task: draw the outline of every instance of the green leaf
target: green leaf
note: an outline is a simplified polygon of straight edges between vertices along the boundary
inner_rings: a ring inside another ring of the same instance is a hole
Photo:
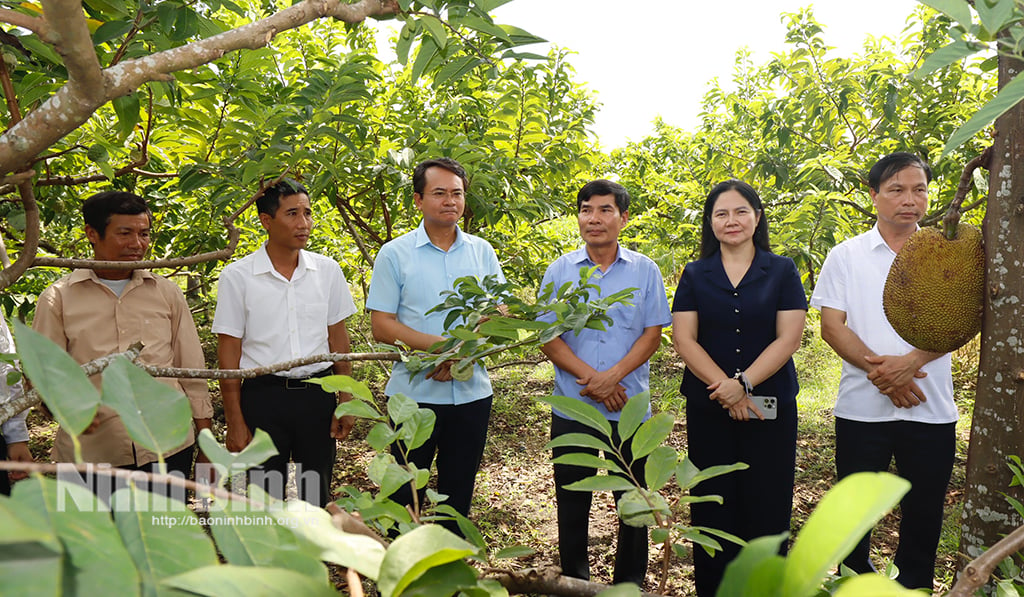
[[[678,464],[676,472],[677,482],[683,490],[688,490],[695,486],[704,480],[739,470],[744,470],[750,467],[745,463],[735,463],[728,465],[716,465],[703,470],[698,469],[687,456]]]
[[[416,27],[410,23],[415,23],[407,21],[399,33],[396,45],[396,54],[398,62],[403,66],[407,65],[409,49],[416,36]]]
[[[968,29],[970,28],[972,21],[969,4],[964,0],[918,0],[923,4],[932,8],[948,16],[956,22]]]
[[[100,401],[100,395],[75,361],[66,352],[44,336],[26,326],[18,320],[13,319],[13,328],[23,368],[56,420],[70,435],[80,435],[95,417]]]
[[[141,107],[139,98],[137,93],[128,93],[130,94],[116,98],[112,100],[112,105],[118,118],[118,126],[121,138],[126,138],[132,133],[135,127],[140,122],[140,111]]]
[[[601,475],[590,477],[564,486],[565,489],[577,491],[627,491],[635,487],[629,480],[613,475]]]
[[[15,485],[12,494],[13,501],[33,510],[43,518],[48,519],[51,528],[56,531],[64,550],[62,560],[63,578],[63,595],[89,595],[112,594],[128,596],[139,595],[139,576],[131,557],[122,542],[107,508],[90,490],[69,482],[62,482],[39,475],[33,476]],[[8,577],[4,577],[6,586]]]
[[[123,357],[117,357],[104,371],[102,377],[102,403],[114,409],[120,416],[131,438],[137,443],[158,454],[164,454],[181,445],[188,437],[192,422],[191,411],[188,400],[181,392],[154,379],[144,371]]]
[[[625,405],[620,413],[618,428],[619,436],[623,441],[633,436],[639,426],[644,420],[650,410],[650,391],[648,390],[629,398]]]
[[[930,54],[920,66],[911,75],[913,79],[921,80],[933,72],[946,67],[972,54],[985,49],[985,45],[963,40],[957,40]]]
[[[344,416],[353,416],[378,421],[382,419],[382,415],[372,406],[368,403],[360,399],[355,399],[349,401],[340,403],[334,413],[336,417],[340,418]]]
[[[403,394],[396,394],[388,398],[387,406],[388,414],[392,421],[397,425],[401,424],[413,417],[419,408],[418,404]]]
[[[320,548],[304,539],[300,541],[289,528],[276,524],[276,520],[265,511],[253,510],[251,506],[237,502],[231,502],[223,509],[210,511],[210,529],[220,551],[228,563],[239,566],[283,568],[302,573],[306,578],[327,582],[329,577],[327,569],[319,559]]]
[[[324,510],[302,501],[295,500],[284,503],[284,508],[278,507],[272,508],[269,512],[277,521],[278,525],[288,527],[300,540],[304,540],[320,548],[320,559],[357,570],[361,574],[374,580],[378,578],[385,552],[384,546],[378,541],[366,536],[347,533],[334,526],[330,514]]]
[[[590,454],[578,452],[574,452],[560,455],[551,461],[556,464],[561,464],[599,469],[604,469],[615,473],[624,474],[623,469],[613,461]]]
[[[494,559],[498,560],[505,559],[512,559],[526,557],[536,554],[536,549],[527,546],[519,545],[514,545],[500,550],[494,555]]]
[[[946,143],[942,152],[941,159],[967,141],[993,121],[1013,107],[1024,98],[1024,76],[1018,74],[1010,82],[1000,89],[996,96],[975,113],[968,121],[958,128]]]
[[[674,419],[671,414],[664,412],[655,415],[640,426],[632,440],[631,449],[634,459],[638,459],[649,454],[666,440],[671,433],[674,425]]]
[[[401,595],[405,588],[433,568],[461,560],[475,553],[476,548],[442,527],[435,525],[424,525],[402,535],[391,544],[384,557],[380,570],[378,585],[382,595]]]
[[[211,431],[207,429],[202,429],[199,435],[198,441],[201,450],[218,469],[221,474],[217,484],[222,487],[230,476],[245,471],[261,464],[273,456],[277,455],[278,451],[269,435],[261,429],[257,429],[248,445],[239,454],[232,454],[214,438]]]
[[[776,535],[760,537],[752,540],[742,548],[736,558],[727,565],[726,569],[716,595],[727,596],[736,596],[761,594],[770,595],[779,594],[780,585],[753,587],[750,581],[754,574],[755,570],[766,562],[777,559],[781,567],[784,559],[778,555],[778,551],[783,542],[788,538],[788,532]]]
[[[490,21],[471,13],[465,16],[460,20],[460,24],[474,30],[497,38],[508,43],[513,43],[507,32],[499,26]]]
[[[431,16],[423,16],[418,22],[424,27],[426,31],[436,44],[439,49],[444,49],[447,43],[447,33],[444,25],[439,18]]]
[[[986,0],[975,1],[974,7],[980,18],[982,25],[987,32],[994,36],[999,33],[1014,20],[1014,16],[1015,0],[993,0],[990,6],[990,2]]]
[[[431,437],[436,420],[436,414],[432,411],[428,409],[418,409],[410,419],[403,423],[399,430],[398,435],[405,441],[407,449],[412,450],[421,446]]]
[[[889,511],[910,488],[910,482],[889,473],[856,473],[843,479],[827,492],[802,528],[786,561],[785,578],[781,595],[811,595],[829,569],[849,553],[860,539],[885,513]]]
[[[559,436],[551,440],[544,448],[544,450],[550,450],[559,447],[579,447],[590,448],[600,450],[606,453],[614,453],[611,447],[605,442],[591,435],[582,433],[568,433]]]
[[[442,85],[450,80],[457,81],[481,64],[485,64],[483,60],[475,56],[463,56],[449,62],[442,67],[434,77],[434,87],[438,88]]]
[[[373,480],[380,485],[380,496],[385,497],[392,495],[403,486],[413,481],[415,477],[411,471],[395,462],[393,458],[384,464],[378,476],[371,476],[371,480]]]
[[[196,516],[181,503],[163,496],[142,491],[131,485],[115,492],[110,499],[116,527],[143,580],[143,593],[148,597],[171,593],[158,587],[160,580],[195,569],[218,564],[217,556],[213,544],[203,531]]]
[[[115,20],[106,22],[99,26],[92,35],[93,45],[99,45],[121,37],[131,29],[133,24],[132,20]]]
[[[432,37],[425,36],[422,39],[410,73],[410,84],[415,84],[433,58],[438,54],[438,46]]]
[[[316,597],[335,597],[339,594],[333,585],[299,572],[278,567],[267,567],[255,568],[228,564],[204,567],[164,579],[161,584],[165,586],[187,591],[191,594],[213,597],[251,597],[256,594],[265,597],[293,597],[297,595]]]
[[[385,423],[379,421],[371,429],[366,438],[368,445],[377,451],[382,451],[394,441],[398,436],[397,432]]]
[[[38,514],[35,508],[15,501],[5,496],[0,496],[0,527],[3,531],[0,535],[0,572],[3,576],[2,592],[6,595],[18,596],[25,595],[48,597],[62,595],[62,561],[63,551],[61,543],[48,522]]]
[[[656,491],[660,489],[670,481],[675,471],[678,458],[678,454],[675,449],[668,446],[660,446],[649,454],[645,464],[645,481],[649,489]]]
[[[313,378],[307,381],[320,385],[325,392],[338,392],[347,393],[362,400],[373,402],[373,396],[372,392],[365,383],[356,380],[346,375],[331,375],[318,378]]]
[[[600,432],[606,437],[610,438],[612,434],[610,422],[596,408],[578,399],[569,397],[552,395],[545,397],[538,397],[537,400],[548,404],[555,410],[578,422],[588,426]]]
[[[659,521],[655,518],[655,514],[660,514],[662,521],[670,518],[672,514],[671,509],[664,497],[659,493],[640,488],[633,488],[622,495],[617,504],[620,517],[624,523],[634,527],[657,526]]]
[[[481,533],[471,521],[448,504],[440,503],[435,509],[435,513],[445,515],[456,521],[460,531],[465,539],[477,547],[479,552],[473,556],[483,562],[487,561],[484,555],[486,552],[487,544]],[[440,502],[440,496],[428,488],[427,493],[428,499],[435,503]]]

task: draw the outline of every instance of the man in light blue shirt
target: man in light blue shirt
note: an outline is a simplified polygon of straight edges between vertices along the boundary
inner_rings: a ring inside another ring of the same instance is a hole
[[[468,179],[461,165],[448,157],[421,162],[415,169],[413,179],[414,203],[424,217],[418,228],[383,245],[376,259],[366,302],[375,341],[391,344],[402,344],[415,350],[428,351],[433,344],[443,340],[445,312],[426,313],[443,301],[441,293],[451,289],[459,277],[496,275],[503,282],[504,278],[494,250],[484,239],[462,232],[458,225],[464,211]],[[447,503],[463,515],[468,515],[485,441],[492,400],[492,389],[486,369],[477,364],[470,381],[453,380],[450,370],[452,363],[447,361],[430,372],[412,377],[403,363],[396,362],[384,392],[389,396],[403,394],[436,414],[436,422],[432,435],[425,444],[409,453],[409,459],[418,469],[428,469],[437,454],[437,491],[448,496]],[[412,504],[412,491],[407,485],[394,494],[393,499],[406,505]],[[444,525],[457,533],[457,525],[448,520]],[[405,461],[399,449],[393,449],[396,460]]]
[[[618,235],[628,221],[629,195],[622,185],[606,180],[595,180],[585,185],[577,195],[578,224],[585,247],[562,256],[548,267],[541,288],[579,281],[581,268],[599,266],[589,281],[601,290],[591,291],[592,297],[607,296],[629,288],[635,289],[629,305],[619,304],[608,311],[614,323],[606,330],[583,329],[578,335],[570,330],[541,348],[556,366],[554,395],[572,397],[593,405],[611,422],[615,443],[619,442],[617,427],[620,412],[627,399],[649,389],[649,359],[660,345],[661,329],[672,321],[661,272],[650,258],[618,245]],[[564,486],[596,474],[596,469],[562,464],[554,464],[561,569],[565,576],[589,579],[588,540],[589,513],[592,497],[590,492],[565,490]],[[627,526],[620,520],[613,583],[632,582],[641,586],[645,579],[648,560],[647,529]],[[557,411],[552,412],[551,439],[570,433],[583,433],[597,437],[597,432]],[[638,479],[644,479],[644,459],[638,459],[631,468]],[[554,458],[565,453],[587,451],[575,448],[554,448]],[[540,319],[552,322],[556,316],[547,314]],[[624,456],[631,460],[628,443]],[[616,501],[622,492],[615,492]]]

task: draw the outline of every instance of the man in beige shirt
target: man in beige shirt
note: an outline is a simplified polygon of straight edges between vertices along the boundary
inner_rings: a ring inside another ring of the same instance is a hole
[[[205,368],[204,356],[191,314],[182,292],[174,282],[145,270],[103,270],[77,269],[48,288],[39,296],[33,327],[62,347],[79,363],[126,350],[136,341],[144,344],[139,360],[147,365],[196,368]],[[150,242],[151,213],[144,199],[132,193],[108,190],[86,199],[82,207],[86,235],[93,247],[94,259],[105,261],[136,261],[144,258]],[[133,442],[119,416],[107,406],[101,406],[94,420],[80,438],[84,461],[91,463],[154,472],[158,455]],[[210,428],[213,413],[205,379],[160,379],[189,397],[196,429]],[[168,470],[190,478],[195,432],[191,430],[184,444],[164,455]],[[73,462],[71,437],[61,428],[57,434],[51,456],[56,462]],[[96,493],[102,497],[106,494],[97,478]],[[102,377],[96,374],[92,380],[99,389]]]

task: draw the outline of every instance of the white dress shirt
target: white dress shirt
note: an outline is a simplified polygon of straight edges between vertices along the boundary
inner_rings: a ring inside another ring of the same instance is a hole
[[[847,240],[833,248],[822,267],[810,304],[816,308],[829,307],[846,313],[846,324],[871,350],[880,355],[903,355],[914,349],[897,334],[884,314],[882,295],[890,267],[896,255],[884,240],[876,226],[867,232]],[[921,368],[928,376],[914,380],[926,396],[927,401],[911,408],[898,408],[867,379],[867,372],[844,361],[834,414],[838,417],[855,421],[872,422],[904,420],[940,424],[958,421],[958,415],[953,396],[950,354],[946,354]]]
[[[217,304],[212,327],[212,332],[242,339],[241,369],[259,367],[329,352],[327,327],[336,324],[356,312],[354,302],[340,266],[331,258],[304,250],[300,251],[297,267],[289,280],[274,269],[264,245],[253,253],[226,266],[220,275]],[[331,363],[316,363],[277,373],[282,376],[297,378],[308,377]]]

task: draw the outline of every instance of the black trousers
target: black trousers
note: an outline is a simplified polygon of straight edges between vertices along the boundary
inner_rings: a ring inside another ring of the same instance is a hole
[[[862,422],[836,418],[836,467],[839,480],[857,472],[887,471],[893,458],[899,475],[911,482],[912,486],[900,503],[899,543],[893,562],[900,569],[897,581],[905,587],[932,589],[936,553],[942,527],[945,496],[955,457],[955,423],[933,424],[906,421]],[[861,540],[843,563],[858,573],[874,571],[869,555],[870,531]]]
[[[417,468],[428,470],[436,457],[438,493],[448,496],[446,503],[465,516],[469,515],[476,479],[486,442],[487,432],[493,396],[460,405],[419,404],[420,408],[427,408],[435,413],[436,419],[433,431],[429,439],[421,446],[411,451],[408,458]],[[412,504],[412,490],[410,484],[405,484],[391,496],[394,501],[407,506]],[[393,444],[391,451],[399,464],[405,464],[406,460],[400,448]],[[441,521],[442,526],[455,533],[460,534],[455,521]],[[419,503],[424,504],[425,489],[418,492]]]
[[[720,495],[724,501],[721,505],[711,502],[691,504],[691,525],[724,530],[748,541],[758,537],[788,532],[790,527],[795,471],[797,416],[795,400],[780,401],[777,420],[733,421],[717,403],[692,404],[693,400],[708,400],[700,397],[688,400],[686,416],[690,460],[700,469],[739,462],[746,462],[750,468],[703,481],[691,491],[692,495]],[[737,555],[740,548],[730,541],[720,540],[723,550],[711,556],[700,546],[693,544],[694,572],[697,595],[714,596],[726,567]],[[784,542],[780,551],[784,555],[788,545]]]
[[[592,492],[564,489],[564,486],[594,475],[598,472],[594,468],[562,464],[553,464],[558,525],[560,563],[563,575],[586,580],[590,579],[588,547],[590,511],[592,503]],[[632,582],[642,586],[645,578],[648,564],[648,532],[646,527],[627,526],[620,518],[613,576],[613,583]],[[553,414],[551,425],[551,439],[570,433],[583,433],[607,441],[595,430],[577,421],[563,418]],[[576,447],[553,448],[553,458],[572,452],[582,452],[597,455],[598,450]],[[638,480],[644,481],[645,457],[634,462],[631,471]],[[610,421],[613,432],[613,441],[616,445],[620,441],[616,421]],[[623,456],[628,460],[633,459],[628,441]],[[607,453],[606,458],[612,459],[625,469],[627,465]],[[613,492],[616,504],[624,492]]]
[[[243,381],[241,391],[241,411],[250,430],[262,429],[269,434],[278,452],[261,466],[249,471],[249,482],[257,485],[276,499],[284,499],[288,476],[288,461],[293,460],[296,465],[296,483],[299,498],[319,507],[325,507],[331,500],[331,484],[336,454],[336,440],[330,436],[331,419],[337,405],[336,395],[322,390],[319,385],[268,375]]]

